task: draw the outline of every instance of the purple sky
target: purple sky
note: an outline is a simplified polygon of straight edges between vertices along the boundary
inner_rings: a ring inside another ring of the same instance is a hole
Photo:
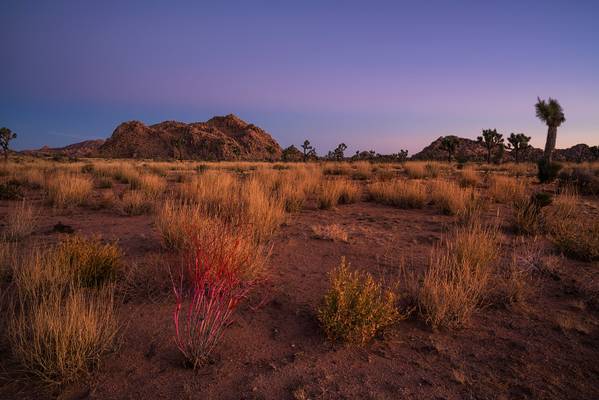
[[[308,137],[322,154],[340,142],[348,143],[350,150],[371,149],[387,154],[406,147],[412,154],[441,135],[452,134],[474,138],[484,128],[497,128],[501,133],[524,132],[533,137],[533,145],[542,147],[547,128],[533,115],[536,96],[558,98],[565,110],[567,121],[558,132],[558,148],[582,142],[599,145],[599,1],[528,1],[467,2],[285,1],[49,1],[3,0],[0,6],[0,126],[7,126],[20,135],[13,146],[19,149],[63,145],[81,140],[107,137],[121,121],[136,119],[152,124],[163,120],[202,121],[214,115],[233,113],[268,130],[283,146],[298,144]]]

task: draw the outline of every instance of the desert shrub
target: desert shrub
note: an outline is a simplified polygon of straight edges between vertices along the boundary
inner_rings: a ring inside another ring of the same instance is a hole
[[[320,239],[336,241],[347,242],[349,237],[347,231],[341,226],[337,224],[331,224],[327,225],[318,225],[312,226],[313,238]]]
[[[435,180],[430,183],[431,198],[434,205],[443,213],[447,215],[453,215],[460,214],[467,206],[469,201],[473,198],[472,189],[466,188],[461,188],[453,182],[444,180]]]
[[[7,336],[12,354],[26,371],[51,384],[65,384],[73,381],[97,365],[102,354],[110,349],[118,330],[117,320],[114,310],[114,285],[110,283],[98,288],[84,288],[80,286],[80,275],[73,272],[63,247],[46,251],[47,252],[34,251],[13,271],[14,292],[12,308],[7,326]]]
[[[139,178],[131,182],[131,188],[135,190],[139,190],[143,193],[148,197],[154,199],[158,198],[162,194],[166,188],[166,181],[161,177],[156,175],[150,174],[139,175]]]
[[[24,200],[17,205],[15,205],[10,207],[7,217],[6,228],[3,234],[3,239],[10,241],[18,241],[30,235],[36,227],[38,213],[34,208],[34,207],[24,201]]]
[[[337,180],[326,180],[322,182],[322,183],[317,195],[318,208],[327,210],[332,208],[337,205],[339,199],[340,193],[340,186]]]
[[[8,181],[0,184],[0,200],[14,200],[23,198],[20,181],[13,180]]]
[[[171,199],[167,199],[157,211],[154,223],[162,239],[163,246],[168,249],[176,249],[180,250],[189,245],[188,241],[190,233],[200,224],[203,217],[198,205],[182,202],[177,202]]]
[[[60,208],[80,205],[87,201],[93,189],[93,183],[90,177],[74,174],[59,173],[49,177],[46,183],[47,187],[48,197],[53,205]]]
[[[146,214],[150,213],[154,207],[154,199],[149,197],[148,195],[139,190],[131,190],[123,193],[121,201],[122,207],[124,212],[128,215],[134,216]]]
[[[594,174],[590,168],[571,168],[560,171],[559,176],[560,186],[565,186],[574,187],[578,193],[585,195],[595,195],[599,194],[599,175]]]
[[[483,227],[478,224],[459,228],[447,239],[433,249],[429,261],[429,265],[424,275],[418,295],[419,308],[426,322],[435,327],[457,328],[467,323],[474,311],[479,307],[487,294],[488,286],[493,271],[492,264],[498,256],[498,239],[496,229]]]
[[[527,197],[518,198],[512,202],[512,224],[516,233],[530,235],[539,233],[542,228],[543,222],[542,208],[546,207],[551,203],[552,199],[547,193],[540,192]]]
[[[458,180],[461,186],[466,187],[475,187],[479,185],[481,181],[481,178],[477,171],[473,168],[464,168],[459,171]]]
[[[401,208],[421,208],[426,205],[428,198],[426,187],[418,181],[410,181],[400,180],[392,182],[378,182],[368,185],[368,195],[370,200],[375,202],[389,205]]]
[[[85,238],[81,236],[73,236],[63,240],[56,248],[54,252],[55,262],[62,267],[67,269],[81,286],[88,287],[100,286],[113,279],[121,268],[122,263],[121,260],[122,255],[118,246],[113,243],[103,244],[99,238]]]
[[[383,289],[381,284],[375,281],[370,274],[349,270],[349,265],[343,257],[340,266],[331,272],[330,283],[331,287],[325,296],[323,302],[318,311],[318,318],[328,339],[334,341],[340,341],[359,344],[365,344],[384,329],[399,319],[401,315],[396,307],[396,296],[392,291]]]
[[[181,275],[179,283],[173,285],[176,302],[176,307],[174,312],[175,332],[175,343],[189,365],[195,368],[203,365],[210,360],[210,356],[218,344],[226,328],[230,323],[235,310],[240,302],[247,294],[255,281],[244,279],[238,272],[235,259],[231,253],[221,252],[217,255],[209,254],[203,243],[197,243],[193,247],[185,268]]]
[[[538,170],[537,175],[538,178],[541,183],[547,183],[551,182],[556,179],[559,171],[561,170],[562,166],[561,164],[555,162],[547,163],[544,159],[540,159],[537,163]]]

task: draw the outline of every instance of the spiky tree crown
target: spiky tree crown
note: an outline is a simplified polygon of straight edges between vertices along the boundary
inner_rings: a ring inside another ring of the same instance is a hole
[[[539,98],[537,98],[538,100],[535,106],[536,115],[541,121],[545,122],[548,126],[555,127],[559,127],[566,119],[562,107],[556,99],[550,98],[546,101]]]

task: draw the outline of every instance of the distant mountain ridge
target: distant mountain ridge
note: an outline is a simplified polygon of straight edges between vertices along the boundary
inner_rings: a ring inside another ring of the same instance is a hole
[[[458,141],[458,146],[455,155],[456,160],[479,161],[486,161],[487,149],[478,141],[466,138],[457,137]],[[576,162],[593,161],[594,157],[588,145],[584,144],[578,144],[571,147],[563,149],[555,149],[553,157],[555,161],[571,161]],[[413,155],[410,159],[419,160],[447,160],[447,152],[443,150],[441,144],[444,136],[441,136],[419,152]],[[520,159],[523,161],[536,161],[542,157],[543,150],[532,146],[521,152]],[[508,149],[505,149],[502,159],[504,161],[514,161],[514,157]],[[492,156],[497,157],[497,149]]]
[[[269,133],[254,125],[242,120],[233,114],[225,116],[216,116],[205,122],[185,123],[174,121],[166,121],[148,126],[139,121],[130,121],[122,123],[116,128],[110,138],[85,141],[58,148],[43,147],[37,150],[25,150],[20,153],[39,156],[96,157],[116,158],[180,159],[270,161],[303,159],[303,154],[294,148],[296,154],[291,157],[288,150],[284,155],[282,148]],[[458,137],[458,146],[455,156],[456,160],[475,161],[484,161],[486,157],[486,150],[478,141],[466,138]],[[585,144],[578,144],[568,148],[555,150],[553,158],[557,161],[570,161],[579,162],[596,160],[589,146]],[[447,154],[440,145],[445,136],[441,136],[410,158],[414,160],[447,160]],[[521,153],[521,161],[537,161],[542,155],[542,149],[531,147]],[[506,149],[503,155],[502,161],[514,161],[511,151]]]

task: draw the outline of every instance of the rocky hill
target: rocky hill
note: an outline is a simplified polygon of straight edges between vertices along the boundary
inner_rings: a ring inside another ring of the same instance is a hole
[[[113,158],[155,158],[166,159],[171,158],[213,160],[277,160],[281,158],[282,150],[278,143],[265,131],[231,114],[223,117],[215,117],[207,121],[188,124],[174,121],[167,121],[148,126],[138,121],[131,121],[120,124],[106,142],[98,148],[98,156]]]
[[[486,149],[478,141],[470,139],[457,137],[459,144],[455,156],[456,160],[479,161],[486,161]],[[585,144],[579,144],[565,149],[556,149],[554,153],[554,159],[557,161],[571,161],[575,162],[590,161],[594,159],[589,146]],[[410,159],[419,160],[447,160],[447,152],[440,147],[444,136],[441,136],[421,151],[413,155]],[[538,148],[530,147],[521,153],[520,157],[522,161],[535,161],[542,157],[543,150]],[[503,161],[512,161],[515,159],[507,148],[503,155]],[[498,157],[497,150],[492,156]]]

